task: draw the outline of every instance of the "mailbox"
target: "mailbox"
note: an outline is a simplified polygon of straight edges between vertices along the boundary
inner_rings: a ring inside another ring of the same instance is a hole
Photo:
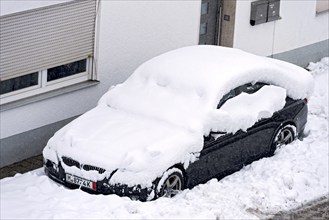
[[[264,23],[267,21],[268,1],[266,0],[259,0],[261,1],[256,1],[251,3],[251,14],[250,23],[251,25],[255,25],[259,24]]]
[[[257,1],[251,2],[251,8],[250,23],[252,26],[276,20],[281,19],[280,14],[279,16],[280,4],[280,0],[259,0]]]
[[[269,0],[268,8],[267,21],[268,22],[280,19],[281,17],[279,16],[280,4],[280,0]]]

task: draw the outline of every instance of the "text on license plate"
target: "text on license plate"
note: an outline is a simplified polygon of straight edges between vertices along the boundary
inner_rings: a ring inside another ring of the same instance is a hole
[[[74,176],[70,174],[66,174],[66,181],[73,184],[78,185],[82,187],[88,188],[91,189],[96,190],[96,183],[89,180],[84,179],[80,177]]]

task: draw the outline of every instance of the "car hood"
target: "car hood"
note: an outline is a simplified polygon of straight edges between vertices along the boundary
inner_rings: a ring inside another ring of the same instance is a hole
[[[156,177],[161,176],[164,171],[174,164],[181,163],[186,166],[197,157],[197,153],[202,149],[203,143],[203,135],[194,130],[189,130],[160,120],[133,114],[111,108],[105,105],[99,105],[70,123],[57,132],[49,141],[44,151],[45,158],[50,150],[55,152],[60,161],[63,156],[71,158],[77,161],[81,164],[86,164],[99,167],[110,171],[117,170],[117,178],[112,178],[117,182],[132,183],[128,185],[143,184],[149,185]],[[122,173],[129,173],[128,181]]]

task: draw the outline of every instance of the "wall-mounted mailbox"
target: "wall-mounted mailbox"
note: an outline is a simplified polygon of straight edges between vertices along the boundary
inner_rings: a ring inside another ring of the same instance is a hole
[[[266,0],[261,0],[259,1],[251,2],[251,14],[250,23],[251,25],[255,25],[263,23],[266,23],[267,19],[268,3],[268,1]]]
[[[268,9],[268,17],[267,22],[268,22],[280,19],[281,18],[279,14],[280,8],[280,0],[269,0]]]
[[[251,2],[251,10],[250,23],[252,26],[276,20],[281,19],[280,14],[279,16],[280,6],[280,0],[259,0],[257,1]]]

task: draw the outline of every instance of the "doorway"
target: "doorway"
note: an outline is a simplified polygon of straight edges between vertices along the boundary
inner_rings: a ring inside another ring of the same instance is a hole
[[[222,4],[222,0],[202,0],[201,7],[200,29],[199,36],[199,44],[202,45],[219,45],[220,27],[220,17]]]

